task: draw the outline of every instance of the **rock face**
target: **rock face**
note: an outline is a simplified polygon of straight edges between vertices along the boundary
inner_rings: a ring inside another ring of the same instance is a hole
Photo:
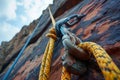
[[[102,46],[108,53],[112,58],[116,65],[120,68],[120,26],[120,0],[54,0],[54,4],[50,5],[52,13],[53,13],[55,18],[56,18],[56,21],[63,18],[73,14],[86,14],[86,16],[77,24],[71,27],[72,32],[76,34],[78,37],[84,41],[90,41],[95,42]],[[45,37],[45,35],[48,31],[52,24],[51,23],[49,15],[48,8],[47,8],[40,17],[40,18],[34,21],[28,26],[24,26],[20,32],[16,34],[14,38],[9,42],[3,42],[1,46],[0,47],[0,79],[2,79],[9,66],[11,65],[13,61],[17,56],[19,52],[25,43],[27,39],[39,21],[40,21],[39,27],[35,33],[29,44],[25,50],[24,53],[17,63],[14,69],[10,75],[8,80],[37,80],[38,78],[41,63],[42,57],[47,43],[49,39]],[[55,47],[51,66],[50,80],[60,80],[61,70],[62,66],[61,61],[61,57],[63,54],[63,46],[60,40],[59,40],[55,43]],[[82,76],[72,75],[72,80],[104,80],[104,78],[98,66],[94,57],[93,57],[88,61],[86,63],[88,70],[86,74]]]

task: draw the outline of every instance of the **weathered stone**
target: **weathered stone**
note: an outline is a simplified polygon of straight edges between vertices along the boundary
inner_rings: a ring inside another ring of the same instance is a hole
[[[92,41],[97,43],[103,47],[108,53],[112,58],[117,66],[120,68],[120,26],[120,0],[54,0],[54,4],[50,6],[53,14],[56,19],[56,20],[61,19],[75,13],[80,14],[82,13],[87,15],[85,16],[79,23],[71,27],[72,32],[76,34],[78,37],[84,41]],[[34,80],[38,79],[38,76],[41,62],[42,58],[46,45],[49,39],[45,37],[45,35],[48,31],[52,24],[51,23],[48,11],[46,8],[40,18],[34,21],[29,26],[25,26],[19,33],[17,33],[13,39],[7,43],[7,46],[3,49],[4,46],[1,46],[0,50],[0,54],[5,54],[4,59],[5,59],[2,63],[0,60],[0,62],[3,67],[1,70],[0,78],[1,80],[4,75],[4,74],[13,61],[16,57],[23,46],[29,35],[30,35],[37,24],[40,20],[40,25],[29,44],[24,52],[24,53],[16,65],[14,69],[10,75],[9,80]],[[60,39],[55,43],[54,55],[53,56],[51,67],[50,80],[60,80],[61,70],[62,68],[61,57],[63,54],[63,47],[61,42]],[[104,78],[98,66],[94,57],[90,57],[92,58],[87,62],[86,62],[88,69],[87,73],[83,76],[78,76],[72,75],[72,80],[103,80]]]

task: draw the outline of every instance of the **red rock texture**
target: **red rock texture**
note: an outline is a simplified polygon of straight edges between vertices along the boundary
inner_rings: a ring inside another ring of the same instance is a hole
[[[42,59],[42,54],[40,57],[35,59],[36,60],[30,61],[26,61],[26,62],[20,69],[16,75],[17,76],[13,79],[15,80],[24,80],[27,74],[33,69],[41,63]]]
[[[76,34],[78,37],[84,41],[90,41],[95,42],[102,46],[108,53],[112,58],[116,65],[120,68],[120,26],[120,0],[54,0],[54,4],[50,6],[53,14],[57,21],[58,20],[68,16],[76,13],[79,14],[86,14],[86,16],[77,24],[71,27],[72,32]],[[1,70],[0,79],[2,79],[6,71],[18,54],[18,53],[24,44],[26,40],[37,24],[39,20],[40,21],[40,25],[29,44],[24,52],[24,53],[16,65],[9,77],[9,80],[38,80],[38,77],[42,58],[46,45],[49,39],[45,37],[45,34],[49,31],[47,30],[51,27],[51,23],[48,11],[48,9],[46,9],[43,13],[40,18],[34,21],[28,26],[23,27],[23,28],[10,42],[4,43],[1,45],[0,50],[0,56],[2,53],[3,58],[0,58],[0,64]],[[53,55],[51,67],[50,80],[60,80],[61,78],[61,70],[62,66],[61,61],[61,57],[64,53],[63,44],[62,46],[61,40],[57,40],[55,44],[54,54]],[[98,66],[94,57],[92,56],[90,60],[86,62],[87,67],[88,69],[85,75],[81,76],[75,75],[72,74],[72,80],[104,80],[104,78]]]

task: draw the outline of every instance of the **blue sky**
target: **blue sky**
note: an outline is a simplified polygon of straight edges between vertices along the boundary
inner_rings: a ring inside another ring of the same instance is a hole
[[[48,5],[53,3],[53,0],[0,0],[0,43],[1,45],[1,41],[8,41],[12,39],[15,34],[19,32],[21,28],[25,25],[29,25],[29,23],[33,21],[35,19],[39,18],[42,13],[43,10],[46,9],[46,8]]]

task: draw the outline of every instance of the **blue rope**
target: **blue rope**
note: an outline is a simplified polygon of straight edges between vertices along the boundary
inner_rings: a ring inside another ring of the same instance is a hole
[[[17,62],[23,53],[28,44],[35,33],[35,32],[39,26],[40,24],[40,20],[36,27],[32,33],[29,37],[25,44],[19,53],[17,57],[14,62],[10,67],[3,78],[3,80],[7,80],[11,72],[14,68]]]
[[[60,30],[63,36],[64,35],[66,34],[64,31],[65,28],[63,27],[61,27]]]

